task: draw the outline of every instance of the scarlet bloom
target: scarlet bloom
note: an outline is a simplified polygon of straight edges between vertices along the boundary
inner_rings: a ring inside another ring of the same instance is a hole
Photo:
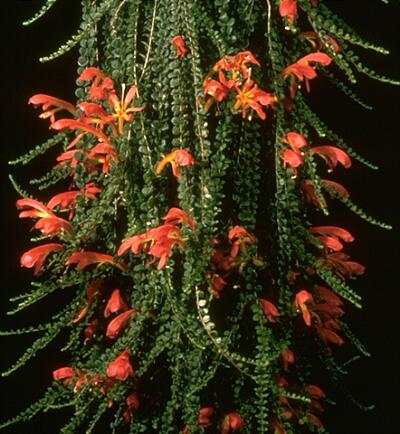
[[[108,377],[122,381],[126,381],[129,376],[134,376],[134,370],[129,360],[130,354],[128,350],[124,350],[119,356],[108,365],[106,373]]]
[[[235,110],[242,109],[242,118],[245,119],[247,114],[247,109],[251,108],[251,109],[255,110],[258,115],[262,120],[266,120],[266,115],[263,109],[263,106],[266,107],[276,102],[277,102],[277,98],[273,95],[263,90],[258,88],[258,85],[254,83],[255,82],[249,79],[245,82],[244,87],[236,89],[237,93],[236,97],[236,101],[233,107]]]
[[[36,200],[28,198],[24,198],[17,200],[16,205],[17,209],[24,209],[19,213],[19,218],[37,218],[35,217],[44,218],[52,218],[56,216],[51,210],[42,203]]]
[[[325,247],[334,251],[338,251],[342,250],[343,244],[339,241],[341,240],[345,242],[352,242],[354,239],[350,232],[342,228],[334,226],[317,226],[309,229],[310,233],[314,234],[318,234],[317,238]]]
[[[214,409],[211,407],[204,407],[199,410],[199,412],[198,425],[201,426],[206,427],[210,427],[212,424],[211,418],[213,417],[214,413]],[[181,434],[190,434],[189,427],[186,425],[183,430]]]
[[[220,102],[227,98],[229,94],[230,89],[219,81],[209,78],[204,81],[203,85],[203,89],[205,94],[210,96],[213,98],[207,99],[205,106],[205,112],[209,109],[214,100]]]
[[[122,310],[123,311],[124,311],[130,308],[128,306],[125,302],[122,297],[119,289],[114,289],[108,301],[104,311],[104,317],[107,318],[113,313],[115,313]]]
[[[175,207],[169,209],[168,213],[163,217],[161,218],[163,219],[165,224],[178,225],[176,224],[186,223],[187,225],[193,229],[195,228],[195,224],[194,220],[190,218],[187,214],[187,213],[180,209]]]
[[[243,51],[245,52],[240,52],[235,55],[226,55],[215,64],[212,71],[221,71],[232,72],[232,77],[235,81],[240,79],[239,74],[241,71],[243,78],[247,79],[250,78],[251,72],[251,68],[248,67],[248,63],[254,64],[260,67],[260,63],[258,61],[250,51]]]
[[[49,218],[41,218],[34,226],[35,229],[39,229],[44,236],[52,236],[60,234],[62,235],[66,234],[70,236],[74,235],[74,231],[70,223],[62,218],[56,217]]]
[[[173,38],[172,37],[171,44],[174,45],[176,48],[178,58],[179,57],[183,57],[187,54],[188,50],[185,44],[183,37],[178,35]]]
[[[116,150],[114,146],[108,143],[99,143],[91,149],[88,154],[88,158],[95,162],[95,164],[102,164],[102,173],[109,173],[110,165],[112,160],[116,165],[119,164],[119,158]]]
[[[116,266],[125,272],[127,270],[127,266],[123,263],[119,262],[116,262],[112,256],[107,254],[95,252],[87,251],[73,253],[66,261],[66,265],[70,265],[77,264],[77,270],[81,271],[90,265],[95,264],[101,265],[105,263],[109,263]]]
[[[280,15],[287,18],[291,24],[293,24],[297,15],[297,1],[295,0],[281,0],[280,2],[279,11]]]
[[[43,113],[39,117],[44,119],[50,117],[51,124],[55,122],[55,113],[65,109],[73,115],[77,114],[76,113],[76,107],[70,103],[61,99],[56,98],[45,94],[36,94],[31,97],[27,103],[32,104],[36,107],[40,105],[42,106]]]
[[[312,323],[311,318],[311,314],[309,308],[309,304],[314,304],[314,300],[312,295],[307,291],[303,289],[296,294],[295,299],[295,304],[297,308],[299,308],[302,313],[303,319],[305,323],[307,326],[311,326]]]
[[[63,249],[63,245],[58,243],[49,243],[39,246],[35,247],[24,253],[21,258],[20,262],[23,267],[31,268],[34,267],[34,273],[36,276],[42,267],[44,262],[48,255],[52,252],[58,251]]]
[[[221,434],[228,434],[232,432],[239,431],[241,431],[244,427],[244,422],[241,416],[236,412],[232,412],[225,416],[223,423]]]
[[[187,151],[181,148],[166,155],[156,167],[156,174],[159,175],[164,168],[168,163],[171,164],[173,174],[176,178],[181,176],[180,170],[179,172],[179,167],[188,167],[194,165],[194,160],[191,154]]]
[[[269,322],[274,323],[276,323],[276,318],[280,317],[280,313],[276,306],[271,302],[267,300],[263,299],[259,299],[260,302],[262,306],[263,311]]]
[[[73,378],[74,378],[76,374],[74,369],[70,367],[63,367],[53,371],[53,379],[56,381],[65,380],[64,384],[70,384],[72,379]]]
[[[322,52],[315,52],[307,55],[301,58],[293,64],[288,66],[284,69],[283,74],[285,78],[290,76],[291,80],[291,96],[295,97],[297,84],[296,80],[305,81],[307,91],[311,90],[310,89],[309,84],[309,80],[317,77],[315,70],[315,66],[311,66],[309,62],[318,63],[324,66],[326,66],[330,64],[332,60],[330,56]]]
[[[106,100],[110,92],[114,90],[115,85],[112,79],[106,76],[104,72],[99,69],[95,67],[87,67],[82,73],[79,78],[80,80],[85,81],[93,81],[89,91],[89,99]]]
[[[324,256],[325,260],[325,264],[330,268],[338,275],[344,279],[349,278],[355,275],[362,275],[365,270],[365,266],[359,263],[354,261],[350,261],[350,256],[343,252],[332,252],[334,253],[329,253]]]
[[[297,174],[297,168],[304,163],[304,157],[305,153],[301,150],[307,146],[307,142],[305,138],[300,134],[296,132],[290,132],[281,140],[285,143],[288,143],[291,149],[285,149],[281,151],[281,157],[283,160],[284,167],[289,166],[292,170],[295,177]]]
[[[75,131],[80,131],[84,134],[90,133],[95,136],[102,142],[108,143],[109,141],[107,135],[100,130],[84,122],[83,119],[76,120],[74,119],[59,119],[59,120],[51,124],[50,128],[58,131],[62,131],[68,129]],[[76,143],[75,139],[68,147],[68,149],[73,147]]]
[[[336,147],[332,146],[318,146],[310,149],[310,153],[315,153],[322,157],[325,160],[329,167],[330,172],[337,166],[338,162],[342,164],[346,168],[350,168],[352,163],[350,158],[348,154],[344,151]]]
[[[101,279],[94,279],[89,285],[86,290],[86,294],[87,302],[84,308],[82,308],[74,318],[72,321],[74,323],[81,321],[86,315],[95,298],[98,294],[103,282]]]
[[[106,336],[109,338],[114,339],[118,336],[122,329],[125,327],[133,313],[138,312],[133,309],[130,309],[125,312],[122,313],[117,316],[108,324],[106,332]]]
[[[293,364],[295,361],[295,357],[293,351],[288,348],[287,348],[281,353],[281,357],[283,365],[284,371],[286,371],[288,370],[289,364]]]
[[[233,242],[230,256],[235,258],[238,254],[240,249],[245,250],[245,244],[252,244],[256,242],[256,238],[243,228],[239,226],[235,226],[234,228],[229,231],[228,236],[229,241]]]
[[[304,193],[307,202],[311,203],[318,208],[322,207],[320,200],[317,196],[315,192],[314,184],[311,179],[307,179],[301,183],[301,187]],[[328,192],[334,196],[336,192],[347,198],[351,195],[346,188],[342,185],[336,182],[325,179],[320,180],[323,185],[329,188]]]

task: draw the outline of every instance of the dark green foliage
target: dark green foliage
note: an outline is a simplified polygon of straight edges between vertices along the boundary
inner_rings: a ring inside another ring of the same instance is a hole
[[[370,354],[341,319],[343,301],[361,307],[361,298],[348,282],[364,269],[331,243],[350,241],[334,231],[319,237],[312,232],[312,206],[322,211],[325,227],[334,226],[328,199],[337,199],[366,221],[387,229],[391,227],[370,217],[342,192],[326,183],[324,163],[311,150],[329,142],[370,168],[377,169],[351,148],[312,111],[303,94],[303,79],[284,71],[306,55],[318,51],[326,52],[351,83],[356,81],[358,71],[384,82],[399,83],[369,70],[348,47],[354,45],[386,54],[384,49],[359,37],[321,1],[316,9],[309,0],[298,0],[299,16],[291,23],[279,14],[279,0],[101,0],[82,0],[82,23],[79,31],[54,53],[41,61],[51,60],[79,44],[77,88],[78,119],[106,134],[108,140],[82,128],[62,131],[10,164],[25,164],[60,143],[60,152],[69,152],[73,138],[78,154],[29,183],[39,186],[44,209],[50,198],[45,189],[66,180],[77,195],[69,209],[52,208],[57,218],[70,219],[70,229],[51,234],[63,248],[47,257],[30,291],[13,297],[12,315],[45,298],[66,296],[65,303],[46,323],[0,333],[9,336],[27,333],[43,333],[4,375],[14,372],[59,335],[70,362],[40,401],[0,427],[27,420],[44,410],[73,406],[73,414],[60,433],[94,432],[107,418],[112,433],[192,433],[233,432],[232,420],[239,418],[239,432],[269,434],[284,428],[287,434],[327,431],[316,423],[313,401],[325,399],[314,382],[314,373],[322,364],[327,375],[322,387],[329,396],[332,383],[342,383],[355,350],[364,355]],[[172,207],[182,209],[196,224],[174,223],[164,242],[179,239],[164,264],[154,252],[157,236],[151,230],[165,227],[165,216]],[[217,61],[249,51],[255,56],[259,65],[247,59],[238,67],[221,69],[234,85],[224,87],[225,96],[219,99],[206,89],[211,80],[223,80]],[[317,75],[324,74],[342,91],[361,106],[369,108],[334,71],[315,62],[311,65]],[[271,104],[240,93],[251,78],[262,91],[277,97]],[[111,94],[122,104],[132,84],[138,91],[126,107],[138,109],[121,120]],[[93,82],[101,83],[105,76],[115,81],[115,94],[107,90],[107,97],[92,97]],[[98,145],[110,144],[117,155],[106,168],[104,155],[95,160],[89,154]],[[193,156],[194,164],[181,164],[179,177],[170,172],[175,153],[184,150]],[[349,363],[339,363],[331,351],[341,340],[341,332],[349,344]],[[113,374],[111,367],[128,350],[130,371],[123,379]],[[91,261],[80,269],[72,260],[72,254],[112,255]],[[129,309],[134,310],[113,337],[109,329],[112,320]],[[84,103],[100,104],[109,116],[85,115]],[[106,314],[117,288],[125,304]],[[106,75],[86,80],[80,75],[94,66]],[[139,235],[137,248],[121,252],[121,243]],[[314,31],[317,49],[299,35],[300,31]],[[287,136],[295,131],[306,143],[297,149]],[[49,0],[27,24],[39,18],[56,2]],[[177,35],[183,39],[187,52],[180,53],[172,42]],[[24,198],[32,197],[11,178],[17,192]],[[94,195],[84,193],[89,184],[100,189]],[[287,151],[297,154],[298,164],[291,163]],[[329,37],[335,37],[342,48],[337,52]],[[298,298],[303,292],[312,297],[303,302]],[[291,411],[297,416],[287,420],[283,414]],[[242,98],[248,98],[252,104],[244,108]],[[304,187],[312,185],[312,199]],[[49,237],[42,231],[39,242]],[[329,329],[328,319],[337,327]]]

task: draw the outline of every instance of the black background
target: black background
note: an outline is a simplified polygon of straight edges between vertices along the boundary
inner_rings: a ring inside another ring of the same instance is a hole
[[[323,81],[312,83],[312,98],[322,117],[359,152],[380,167],[380,171],[371,171],[356,162],[348,173],[339,172],[341,180],[351,192],[353,199],[369,213],[393,225],[393,231],[385,231],[368,224],[339,207],[331,217],[330,223],[348,228],[357,239],[349,250],[353,258],[368,266],[366,275],[357,280],[356,286],[364,298],[364,310],[351,313],[353,327],[372,353],[372,357],[357,363],[349,375],[349,382],[354,393],[367,403],[375,403],[376,410],[364,413],[345,400],[327,411],[326,419],[332,434],[398,433],[399,350],[399,258],[399,145],[399,88],[362,78],[356,88],[366,101],[375,107],[371,112],[364,111]],[[7,162],[48,138],[47,122],[37,120],[37,113],[26,104],[29,97],[36,93],[46,93],[74,102],[74,81],[77,51],[73,51],[50,63],[40,64],[37,58],[53,51],[78,28],[80,6],[78,0],[60,0],[46,17],[29,27],[22,27],[21,22],[39,8],[41,1],[6,0],[1,5],[1,111],[1,238],[1,296],[0,329],[6,329],[30,324],[46,315],[42,307],[33,308],[14,317],[7,317],[4,312],[11,306],[8,300],[15,292],[28,287],[31,270],[21,270],[18,265],[20,254],[29,247],[27,226],[18,220],[15,205],[17,196],[6,176],[12,171],[17,180],[24,181],[44,172],[47,157],[24,168],[7,166]],[[380,73],[400,79],[398,21],[400,17],[400,6],[385,5],[379,0],[346,0],[328,2],[333,9],[370,41],[383,45],[391,51],[389,57],[357,49],[362,59]],[[1,401],[0,421],[10,417],[41,396],[55,366],[63,360],[63,356],[45,351],[26,368],[19,371],[10,378],[0,379]],[[8,428],[4,432],[18,434],[27,430],[39,434],[55,434],[63,416],[61,412],[55,415],[39,416],[30,425],[22,424]],[[3,370],[13,362],[28,344],[33,336],[1,338],[1,366]],[[27,183],[28,191],[35,192]]]

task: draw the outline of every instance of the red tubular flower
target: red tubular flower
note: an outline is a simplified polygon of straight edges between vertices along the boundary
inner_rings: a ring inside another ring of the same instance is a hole
[[[350,256],[342,252],[334,252],[325,255],[326,265],[342,278],[344,279],[352,277],[354,275],[362,275],[365,270],[365,266],[359,263],[354,261],[350,261]]]
[[[245,82],[244,87],[236,89],[237,94],[236,97],[236,101],[233,107],[235,110],[242,109],[242,118],[245,119],[247,115],[247,109],[251,108],[251,109],[255,110],[258,115],[262,120],[266,120],[266,115],[264,111],[262,106],[266,107],[273,104],[273,103],[277,102],[277,97],[263,90],[258,88],[258,85],[254,83],[255,82],[249,79]]]
[[[135,254],[139,253],[149,241],[151,243],[148,252],[156,258],[160,259],[157,269],[159,270],[165,266],[167,260],[170,255],[175,244],[179,245],[182,248],[184,248],[184,243],[182,239],[180,230],[176,225],[167,224],[151,229],[146,233],[134,236],[124,241],[121,245],[118,251],[118,255],[121,255],[129,249]]]
[[[58,251],[63,249],[63,245],[58,243],[50,243],[35,247],[31,249],[23,254],[20,260],[21,266],[25,267],[30,268],[34,267],[34,275],[38,274],[44,262],[48,255],[52,252]]]
[[[102,170],[103,173],[108,173],[110,168],[110,164],[112,160],[117,166],[119,163],[119,158],[116,150],[114,146],[108,143],[99,143],[91,149],[88,154],[88,158],[98,163],[103,165]]]
[[[24,209],[19,213],[19,218],[37,218],[35,217],[44,218],[52,218],[57,217],[50,209],[40,202],[36,200],[28,198],[24,198],[17,201],[16,204],[17,209]]]
[[[209,277],[211,281],[211,285],[208,289],[208,290],[214,297],[218,299],[220,298],[220,294],[223,289],[227,284],[227,282],[219,275],[215,273],[210,276],[207,277]]]
[[[66,265],[70,265],[77,264],[77,270],[81,271],[90,265],[95,264],[101,265],[105,263],[109,263],[116,266],[125,272],[127,270],[127,266],[123,263],[119,262],[116,262],[112,256],[107,254],[95,252],[87,251],[73,253],[66,261]]]
[[[129,360],[130,354],[128,350],[124,350],[119,356],[108,365],[106,373],[108,377],[114,379],[122,381],[126,381],[129,376],[134,376],[134,370]]]
[[[344,151],[336,147],[332,146],[318,146],[310,149],[310,153],[315,153],[323,158],[329,166],[329,170],[332,171],[336,167],[338,162],[342,164],[346,168],[350,168],[352,163],[350,158],[348,154]]]
[[[215,72],[222,70],[228,72],[228,71],[232,72],[232,77],[235,81],[240,78],[238,75],[240,71],[245,79],[249,79],[251,74],[251,68],[248,67],[248,63],[254,64],[260,67],[260,63],[258,61],[250,51],[243,51],[245,52],[240,52],[235,55],[226,55],[221,59],[214,65],[213,70]]]
[[[106,336],[111,339],[115,339],[119,334],[121,331],[127,324],[132,314],[138,312],[133,309],[130,309],[120,314],[116,317],[108,324],[106,332]]]
[[[230,90],[227,86],[220,82],[213,79],[209,78],[204,81],[203,85],[203,89],[206,96],[210,96],[213,98],[207,99],[205,106],[205,112],[209,109],[214,100],[220,102],[227,98],[229,94],[229,90]]]
[[[79,161],[75,156],[76,154],[80,154],[84,153],[83,149],[73,149],[75,150],[70,150],[63,153],[58,156],[56,160],[59,162],[59,166],[62,166],[68,163],[69,160],[69,167],[74,168],[76,167],[79,162]]]
[[[332,60],[330,56],[322,52],[315,52],[307,55],[301,58],[293,64],[290,65],[284,69],[283,74],[285,78],[289,76],[291,77],[291,96],[294,97],[296,93],[297,84],[296,79],[300,81],[305,81],[307,91],[311,90],[309,89],[309,80],[316,78],[315,66],[311,66],[309,62],[318,63],[324,66],[326,66],[330,64]]]
[[[260,298],[259,300],[262,306],[263,311],[269,322],[274,323],[278,322],[276,320],[280,315],[280,313],[276,306],[271,302],[267,300],[263,299]]]
[[[317,226],[309,229],[310,233],[320,235],[316,237],[325,247],[334,251],[339,251],[343,249],[343,244],[339,241],[341,240],[345,242],[352,242],[354,239],[350,232],[342,228],[334,226]]]
[[[163,217],[161,218],[163,219],[165,224],[177,225],[178,224],[185,223],[190,227],[193,229],[195,228],[195,224],[194,220],[189,217],[184,211],[178,208],[174,207],[169,209],[168,213]]]
[[[103,282],[101,279],[94,279],[87,288],[86,291],[87,302],[84,308],[81,309],[78,313],[73,319],[72,322],[75,323],[81,321],[86,315],[95,298],[98,294]]]
[[[295,304],[297,308],[299,308],[302,313],[303,319],[305,323],[307,326],[311,326],[312,322],[311,319],[311,315],[310,311],[308,307],[309,304],[314,304],[314,300],[312,295],[307,291],[303,289],[296,294],[295,299]]]
[[[125,423],[130,423],[130,422],[132,418],[132,414],[134,410],[138,410],[140,405],[140,401],[137,393],[136,392],[132,392],[125,400],[127,407],[128,408],[124,411],[123,416]]]
[[[176,47],[177,56],[179,57],[183,57],[187,54],[188,50],[185,44],[185,42],[182,36],[176,35],[178,36],[173,37],[170,43]]]
[[[319,199],[316,195],[314,185],[311,179],[307,179],[302,182],[301,187],[304,193],[306,201],[314,205],[315,207],[320,208],[322,207],[321,203]],[[330,180],[322,179],[321,183],[329,188],[333,192],[328,191],[331,195],[335,195],[336,192],[347,198],[350,194],[345,187],[338,183]]]
[[[55,113],[62,110],[66,110],[74,116],[76,114],[76,110],[75,106],[68,102],[45,94],[36,94],[29,99],[28,104],[32,104],[36,107],[40,105],[42,106],[43,113],[38,117],[43,118],[50,118],[51,123],[55,123]]]
[[[211,417],[212,418],[214,413],[214,409],[211,407],[204,407],[199,410],[198,426],[208,427],[212,425]],[[190,434],[189,428],[186,424],[181,434]]]
[[[301,149],[302,149],[307,146],[307,142],[304,136],[297,132],[292,131],[288,133],[287,133],[282,140],[283,142],[288,143],[294,152],[301,153]]]
[[[195,162],[191,154],[187,151],[181,148],[166,155],[156,167],[156,174],[159,175],[166,165],[166,164],[170,163],[172,168],[173,175],[180,178],[181,174],[179,170],[179,167],[188,167],[194,165]]]
[[[62,131],[66,129],[70,129],[74,131],[76,130],[91,134],[97,137],[100,141],[105,143],[109,143],[109,139],[108,139],[107,135],[100,130],[84,122],[82,118],[78,120],[70,119],[60,119],[50,125],[50,128],[58,131]],[[68,147],[69,148],[73,147],[71,143]],[[74,139],[73,143],[76,144],[76,142]]]
[[[74,236],[74,231],[70,223],[62,218],[56,217],[49,218],[42,218],[35,224],[33,228],[41,230],[42,235],[47,236],[54,236],[59,234],[63,235],[66,234],[70,236]]]
[[[290,145],[291,149],[285,149],[281,151],[281,157],[283,160],[284,167],[288,166],[292,169],[294,176],[297,176],[297,168],[304,163],[304,153],[302,149],[307,146],[307,142],[305,138],[300,133],[294,132],[288,132],[281,141]]]
[[[233,242],[230,255],[231,257],[235,257],[238,255],[240,248],[245,249],[245,244],[252,244],[256,242],[256,238],[250,234],[247,230],[239,226],[236,226],[230,230],[228,234],[228,238],[230,242]]]
[[[236,412],[232,412],[225,416],[223,423],[221,434],[228,434],[232,432],[241,431],[244,427],[244,422],[241,416]]]
[[[121,311],[125,311],[129,309],[128,305],[126,303],[123,299],[122,297],[119,289],[114,289],[108,301],[104,311],[104,317],[107,318],[113,313],[115,313]]]
[[[58,369],[54,370],[52,374],[55,381],[65,380],[64,383],[65,385],[70,384],[72,380],[75,376],[76,374],[74,369],[70,367],[63,367]]]
[[[289,365],[295,363],[295,357],[293,351],[288,348],[286,348],[281,354],[282,364],[283,362],[283,368],[285,372],[288,371]]]
[[[96,333],[98,329],[99,325],[99,321],[98,319],[94,319],[85,327],[84,332],[85,339],[84,344],[85,344],[91,340],[92,340]]]
[[[110,92],[114,90],[114,84],[113,80],[108,77],[99,69],[95,67],[87,67],[82,73],[79,78],[80,80],[85,81],[93,81],[93,82],[89,91],[89,98],[96,100],[103,100],[107,99]]]
[[[279,12],[282,17],[286,17],[291,24],[293,24],[297,15],[297,1],[295,0],[281,0],[280,3],[279,8]]]

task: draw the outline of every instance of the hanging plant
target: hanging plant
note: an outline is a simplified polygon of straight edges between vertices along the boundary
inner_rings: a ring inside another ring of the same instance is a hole
[[[82,0],[82,22],[79,32],[43,61],[51,60],[79,44],[76,102],[68,102],[46,94],[33,95],[29,101],[55,134],[48,141],[14,162],[24,164],[55,146],[59,151],[46,176],[34,181],[44,193],[34,197],[13,181],[22,198],[17,201],[20,218],[32,219],[37,235],[31,248],[21,255],[21,266],[34,269],[33,290],[17,296],[16,313],[47,297],[68,291],[72,298],[36,331],[41,335],[4,375],[10,375],[62,333],[69,362],[47,374],[54,380],[43,398],[1,427],[27,420],[52,408],[71,407],[70,418],[60,433],[93,432],[105,417],[112,433],[248,433],[288,434],[326,431],[322,412],[335,386],[343,382],[348,361],[336,356],[340,346],[351,359],[354,351],[369,354],[347,326],[346,313],[351,305],[361,308],[361,299],[352,282],[366,267],[348,253],[347,244],[356,243],[357,235],[337,225],[329,207],[335,199],[369,222],[389,230],[390,226],[368,215],[352,200],[348,188],[335,180],[336,172],[358,163],[373,166],[325,125],[314,112],[307,95],[322,75],[331,80],[360,105],[364,105],[350,88],[359,73],[396,85],[400,84],[365,67],[349,47],[355,45],[382,53],[386,50],[367,42],[318,0],[235,1],[231,0]],[[48,0],[28,24],[41,17],[56,1]],[[51,197],[45,189],[55,185],[60,191]],[[24,328],[2,334],[23,334]]]

